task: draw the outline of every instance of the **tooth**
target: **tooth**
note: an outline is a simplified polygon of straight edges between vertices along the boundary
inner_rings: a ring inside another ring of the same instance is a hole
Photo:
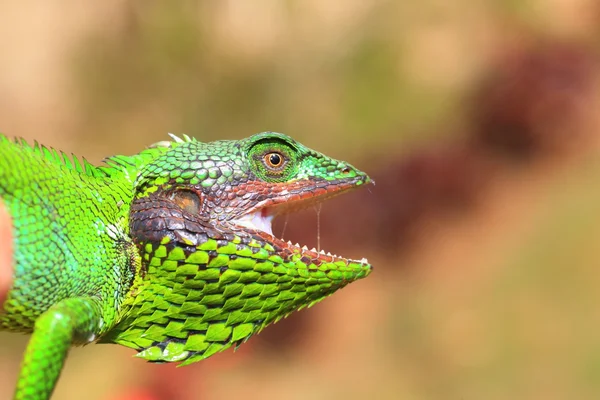
[[[331,256],[333,255],[329,252],[327,252],[328,257],[329,256]]]
[[[308,251],[308,249],[306,245],[305,244],[302,248],[302,250]]]
[[[316,248],[313,247],[310,251],[315,252],[317,252]]]
[[[324,250],[320,250],[320,252],[318,253],[325,255],[326,253],[325,254]]]
[[[293,246],[297,247],[300,247],[299,243],[297,243]]]

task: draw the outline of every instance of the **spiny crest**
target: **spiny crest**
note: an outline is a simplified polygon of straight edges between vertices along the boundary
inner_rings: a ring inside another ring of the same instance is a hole
[[[149,148],[167,148],[169,149],[175,147],[180,144],[198,141],[194,138],[190,138],[187,134],[182,134],[183,138],[181,138],[172,133],[167,133],[174,141],[168,141],[168,140],[157,142],[149,146]]]
[[[32,145],[22,138],[17,137],[12,140],[0,133],[0,141],[12,142],[21,147],[27,149],[53,163],[59,164],[74,172],[97,178],[103,178],[112,177],[127,170],[139,168],[146,163],[151,161],[172,147],[178,144],[188,142],[197,141],[184,134],[183,139],[169,133],[174,141],[166,141],[157,143],[144,150],[137,154],[130,156],[119,155],[107,157],[102,161],[107,165],[103,166],[95,166],[89,162],[84,157],[78,158],[75,154],[68,155],[67,153],[39,144],[36,140]]]
[[[185,134],[183,134],[183,139],[171,133],[167,133],[174,141],[161,141],[148,146],[149,147],[136,155],[128,156],[120,155],[108,157],[102,161],[112,167],[119,167],[127,169],[131,168],[138,169],[143,165],[151,161],[161,154],[172,148],[173,148],[182,143],[190,142],[194,142],[197,140]]]
[[[70,157],[66,152],[56,150],[56,149],[42,145],[41,145],[35,140],[33,145],[29,144],[25,139],[17,137],[12,142],[21,147],[41,156],[50,162],[59,164],[64,166],[68,169],[75,172],[95,177],[103,177],[110,176],[110,172],[95,166],[90,163],[83,157],[80,159],[72,153]],[[0,140],[11,142],[8,138],[2,135],[0,135]]]
[[[191,138],[186,134],[182,134],[183,138],[183,139],[179,137],[172,133],[168,133],[169,136],[177,143],[194,142],[197,140],[193,138]]]
[[[152,161],[157,157],[180,144],[188,142],[196,142],[196,139],[192,138],[185,134],[183,134],[183,139],[171,133],[167,133],[174,141],[161,141],[148,146],[148,148],[135,155],[129,156],[120,155],[108,157],[103,160],[109,167],[127,170],[132,168],[137,171],[144,165]],[[96,167],[100,169],[104,167]]]

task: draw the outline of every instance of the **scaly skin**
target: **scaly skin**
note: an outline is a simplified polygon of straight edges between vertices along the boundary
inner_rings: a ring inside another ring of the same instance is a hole
[[[133,156],[118,156],[107,159],[106,166],[96,167],[40,146],[11,141],[0,135],[0,195],[13,219],[15,278],[0,315],[0,329],[33,334],[23,360],[14,399],[49,399],[70,347],[95,341],[117,343],[136,349],[139,357],[156,362],[194,363],[232,346],[238,346],[270,324],[295,311],[315,303],[349,283],[371,273],[369,262],[350,260],[284,242],[270,233],[270,220],[278,214],[287,213],[370,182],[368,176],[353,167],[312,150],[279,133],[264,132],[239,141],[201,142],[188,138],[159,143]]]

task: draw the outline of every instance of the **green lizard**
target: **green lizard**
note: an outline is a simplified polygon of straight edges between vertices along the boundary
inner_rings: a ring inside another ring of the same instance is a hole
[[[26,349],[14,399],[49,399],[71,346],[95,342],[116,343],[138,350],[137,356],[153,362],[179,362],[183,365],[199,361],[232,346],[236,347],[267,326],[292,312],[314,304],[349,283],[369,274],[372,268],[366,259],[351,260],[286,242],[272,235],[271,224],[273,217],[318,203],[332,196],[371,182],[367,175],[344,162],[332,159],[278,133],[266,132],[241,140],[204,143],[186,137],[158,143],[135,155],[106,158],[104,166],[94,166],[45,147],[8,139],[0,134],[0,195],[13,219],[15,272],[13,284],[0,312],[0,329],[33,334]]]

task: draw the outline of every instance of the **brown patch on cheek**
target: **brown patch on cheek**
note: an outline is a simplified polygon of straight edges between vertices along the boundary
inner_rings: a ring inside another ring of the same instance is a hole
[[[12,285],[13,275],[13,246],[12,225],[11,218],[1,201],[0,202],[0,306],[4,303],[8,291]]]

